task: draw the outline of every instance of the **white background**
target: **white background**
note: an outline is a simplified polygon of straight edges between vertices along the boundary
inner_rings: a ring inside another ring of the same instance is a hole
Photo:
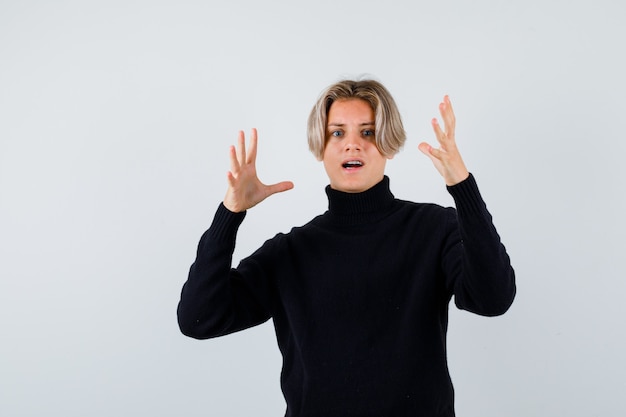
[[[259,174],[266,183],[292,179],[296,188],[251,210],[239,233],[236,260],[248,254],[268,238],[302,224],[326,209],[324,169],[306,149],[306,117],[321,89],[343,77],[369,74],[384,83],[398,101],[409,137],[405,149],[387,166],[393,192],[398,198],[452,205],[438,174],[416,147],[421,140],[435,141],[429,124],[443,95],[450,93],[458,119],[457,139],[467,164],[475,176],[516,269],[519,295],[509,313],[489,320],[450,308],[449,357],[459,416],[623,416],[626,412],[624,302],[624,173],[626,93],[624,50],[626,6],[620,0],[571,1],[308,1],[0,1],[0,409],[1,416],[281,416],[285,409],[279,386],[280,359],[271,323],[220,339],[196,342],[178,332],[175,309],[198,243],[225,191],[228,148],[240,130],[260,129]]]

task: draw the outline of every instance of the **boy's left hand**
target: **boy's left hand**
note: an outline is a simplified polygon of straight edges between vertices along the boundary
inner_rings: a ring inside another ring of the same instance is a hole
[[[463,181],[469,177],[469,173],[464,163],[456,145],[455,138],[455,117],[449,97],[446,95],[442,103],[439,104],[439,108],[445,129],[443,131],[436,118],[433,118],[431,122],[438,141],[440,146],[439,148],[435,148],[425,142],[420,143],[418,147],[420,151],[429,157],[439,172],[443,177],[446,185],[451,186],[455,185]]]

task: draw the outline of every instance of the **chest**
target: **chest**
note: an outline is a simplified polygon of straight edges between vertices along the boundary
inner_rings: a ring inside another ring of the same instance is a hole
[[[301,236],[297,242],[290,242],[280,262],[280,273],[276,274],[279,295],[292,309],[300,310],[333,312],[334,317],[350,316],[368,316],[373,312],[414,309],[430,305],[443,288],[443,280],[440,269],[441,255],[437,248],[441,245],[435,233],[419,234],[419,230],[398,227],[385,231],[375,230],[369,233],[316,233],[314,239]]]

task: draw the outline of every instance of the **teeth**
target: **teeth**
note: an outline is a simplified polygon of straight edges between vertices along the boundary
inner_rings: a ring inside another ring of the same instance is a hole
[[[348,161],[342,165],[345,167],[350,167],[361,166],[363,165],[361,161]]]

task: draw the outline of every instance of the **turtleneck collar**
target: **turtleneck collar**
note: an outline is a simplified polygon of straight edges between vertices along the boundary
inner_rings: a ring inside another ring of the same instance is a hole
[[[375,221],[385,216],[392,205],[395,199],[389,188],[390,180],[385,176],[380,182],[366,191],[359,193],[348,193],[332,189],[329,184],[325,189],[329,202],[329,209],[327,213],[332,220],[336,220],[346,225],[360,224]]]

